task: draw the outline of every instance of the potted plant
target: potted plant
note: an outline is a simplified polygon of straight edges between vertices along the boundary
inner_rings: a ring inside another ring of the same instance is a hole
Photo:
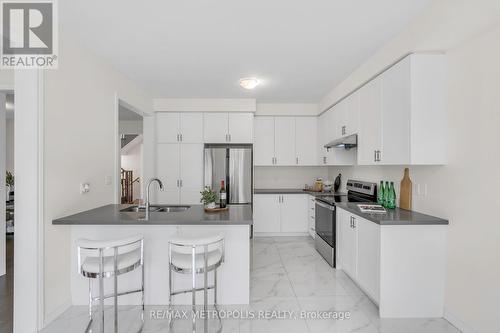
[[[216,207],[217,196],[216,193],[208,186],[206,186],[203,191],[200,192],[201,196],[201,200],[199,201],[204,204],[206,208],[211,209],[217,208]]]
[[[7,171],[6,172],[6,178],[5,182],[7,187],[6,188],[7,201],[9,198],[9,196],[10,192],[14,190],[14,177],[11,172]]]

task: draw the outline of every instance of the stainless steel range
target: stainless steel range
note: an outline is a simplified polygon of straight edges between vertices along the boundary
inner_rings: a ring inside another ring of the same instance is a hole
[[[354,180],[347,180],[347,194],[338,194],[320,195],[316,197],[315,212],[315,227],[317,235],[315,239],[315,245],[316,249],[322,256],[332,267],[336,267],[335,247],[336,249],[336,204],[342,202],[376,202],[376,183],[365,182]]]

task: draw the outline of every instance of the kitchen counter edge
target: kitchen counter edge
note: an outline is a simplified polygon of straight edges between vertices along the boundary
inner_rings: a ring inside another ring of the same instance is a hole
[[[217,213],[205,213],[203,205],[192,205],[189,210],[182,212],[174,212],[170,213],[158,212],[150,212],[150,220],[140,220],[144,217],[144,213],[128,212],[121,212],[121,210],[132,205],[110,204],[68,216],[52,220],[52,225],[155,225],[207,225],[220,226],[253,225],[253,217],[251,205],[238,205],[230,206],[228,211]]]

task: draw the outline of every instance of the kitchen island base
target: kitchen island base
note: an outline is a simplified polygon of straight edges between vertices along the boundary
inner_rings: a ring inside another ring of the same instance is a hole
[[[225,261],[217,271],[218,287],[218,303],[223,305],[244,304],[249,304],[250,276],[250,225],[213,225],[201,226],[197,225],[187,226],[159,225],[125,225],[118,227],[114,225],[72,225],[71,229],[72,255],[71,287],[73,305],[88,305],[88,280],[77,273],[77,255],[76,240],[82,238],[101,240],[117,239],[141,233],[144,237],[145,293],[145,305],[161,305],[168,304],[169,287],[168,268],[168,241],[178,233],[182,234],[192,232],[210,234],[220,233],[225,235]],[[140,285],[140,270],[127,273],[118,277],[118,291],[136,288]],[[192,280],[190,275],[173,273],[174,289],[190,289]],[[119,305],[136,305],[141,304],[140,295],[127,295],[119,298]],[[191,293],[178,295],[173,297],[173,304],[180,305],[191,304]],[[105,294],[113,292],[113,279],[105,279]],[[198,305],[203,303],[203,293],[198,291],[196,300]],[[201,287],[203,283],[203,274],[198,274],[197,279],[197,286]],[[93,294],[98,290],[97,281],[92,281]],[[213,290],[209,290],[209,304],[213,303]],[[209,285],[213,284],[213,273],[209,272]],[[112,304],[112,299],[108,299],[106,304]]]

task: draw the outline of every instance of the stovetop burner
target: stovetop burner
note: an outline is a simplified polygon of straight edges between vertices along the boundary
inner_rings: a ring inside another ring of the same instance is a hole
[[[336,193],[320,195],[316,197],[316,200],[332,205],[335,205],[335,203],[348,202],[376,202],[376,183],[371,183],[365,182],[352,180],[348,180],[347,185],[348,193]]]

